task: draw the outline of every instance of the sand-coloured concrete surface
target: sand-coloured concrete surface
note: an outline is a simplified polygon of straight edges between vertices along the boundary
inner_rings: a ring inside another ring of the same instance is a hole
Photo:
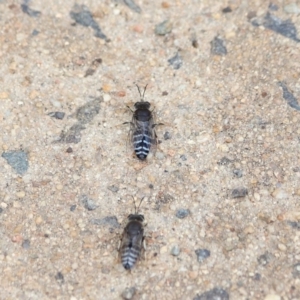
[[[300,2],[271,1],[141,1],[48,1],[34,0],[25,2],[0,0],[0,148],[1,152],[0,165],[0,299],[181,299],[216,300],[237,299],[300,300],[300,80]],[[145,98],[154,109],[156,123],[165,123],[156,127],[159,145],[143,163],[134,157],[128,137],[132,114],[126,106],[132,107],[140,98],[135,83],[142,87],[148,84]],[[134,212],[134,198],[137,202],[145,196],[139,211],[147,223],[145,229],[147,248],[142,258],[129,273],[118,260],[118,245],[129,214]]]

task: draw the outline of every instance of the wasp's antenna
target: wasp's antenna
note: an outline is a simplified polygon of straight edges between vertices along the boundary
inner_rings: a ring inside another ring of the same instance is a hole
[[[137,214],[142,202],[145,197],[144,197],[141,199],[139,204],[137,208],[136,203],[134,197],[132,196],[134,202],[135,210],[135,214]]]
[[[139,94],[141,98],[142,103],[144,101],[144,97],[146,90],[146,89],[148,85],[148,84],[144,87],[143,96],[140,89],[140,87],[136,84],[135,84],[137,87]]]
[[[134,85],[136,85],[141,98],[142,98],[142,93],[141,95],[140,87],[136,84]]]
[[[147,83],[146,86],[145,85],[143,95],[143,99],[144,101],[144,97],[146,90],[146,89],[148,85]]]

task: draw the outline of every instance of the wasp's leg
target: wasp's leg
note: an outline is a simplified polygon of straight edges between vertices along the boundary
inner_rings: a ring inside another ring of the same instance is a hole
[[[130,106],[126,105],[127,109],[128,108],[133,114],[134,112],[131,108]]]
[[[153,128],[157,126],[166,125],[163,123],[156,123],[158,124],[153,124],[152,127]]]

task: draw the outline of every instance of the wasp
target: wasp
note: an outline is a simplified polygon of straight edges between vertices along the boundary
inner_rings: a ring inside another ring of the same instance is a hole
[[[135,213],[128,216],[128,222],[124,230],[119,248],[119,252],[121,259],[122,264],[126,270],[132,269],[135,264],[140,256],[143,248],[145,249],[144,232],[144,215],[138,214],[138,210],[144,198],[142,198],[137,209],[135,204]]]
[[[151,146],[157,146],[157,136],[154,127],[162,124],[154,124],[153,111],[149,110],[151,105],[148,101],[144,101],[144,97],[147,86],[147,84],[144,88],[143,95],[138,85],[136,85],[141,99],[133,105],[135,109],[133,112],[129,106],[128,108],[132,111],[133,115],[131,122],[126,122],[123,124],[130,123],[131,126],[130,131],[130,141],[133,145],[136,156],[142,161],[146,159],[150,151]]]

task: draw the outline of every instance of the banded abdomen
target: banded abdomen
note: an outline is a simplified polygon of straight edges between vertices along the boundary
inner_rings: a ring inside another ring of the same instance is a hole
[[[136,121],[135,124],[136,125],[134,129],[133,136],[133,140],[134,150],[136,154],[137,157],[141,160],[145,160],[148,155],[150,151],[151,146],[154,142],[152,125],[151,124],[150,126],[148,121],[144,122],[140,121]]]
[[[123,245],[122,253],[121,254],[121,258],[122,264],[126,270],[128,270],[132,268],[135,264],[140,256],[142,245],[135,245],[132,243],[128,243],[127,245]]]

